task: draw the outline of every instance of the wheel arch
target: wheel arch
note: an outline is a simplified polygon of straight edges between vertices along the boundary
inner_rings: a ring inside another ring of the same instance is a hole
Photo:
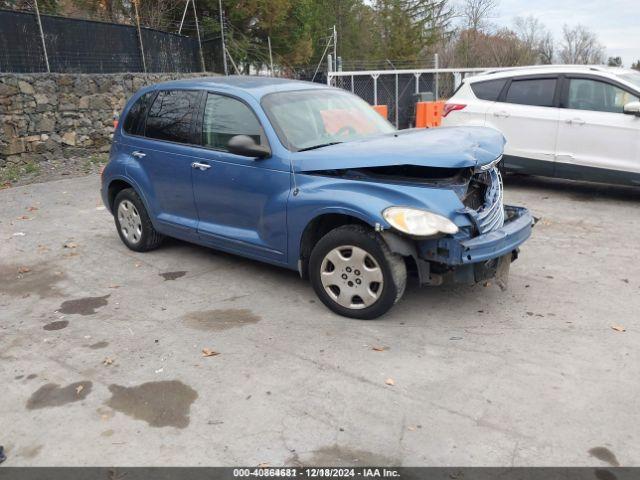
[[[362,225],[369,228],[373,228],[368,222],[361,218],[350,213],[336,212],[321,213],[308,222],[301,236],[299,250],[298,269],[302,278],[308,279],[308,268],[311,252],[319,240],[330,231],[341,226],[351,224]]]

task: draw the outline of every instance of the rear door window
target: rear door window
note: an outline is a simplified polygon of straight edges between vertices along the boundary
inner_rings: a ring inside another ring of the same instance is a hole
[[[554,104],[554,98],[557,80],[554,78],[540,78],[536,79],[525,79],[521,80],[513,79],[506,96],[505,102],[526,105],[552,107]]]
[[[167,90],[159,92],[148,113],[146,123],[145,135],[150,138],[188,144],[193,143],[192,124],[197,110],[201,92],[186,90]]]
[[[471,88],[476,97],[483,100],[493,101],[497,101],[498,98],[503,88],[506,83],[507,79],[497,79],[495,80],[471,83]]]
[[[132,135],[141,135],[143,132],[144,120],[149,104],[153,97],[153,92],[149,92],[140,97],[129,110],[123,124],[123,128],[126,133]]]
[[[203,146],[224,151],[228,150],[228,142],[235,135],[246,135],[254,139],[257,144],[263,145],[267,143],[260,124],[256,116],[249,106],[237,99],[219,94],[208,93],[206,102],[203,122],[202,141]]]

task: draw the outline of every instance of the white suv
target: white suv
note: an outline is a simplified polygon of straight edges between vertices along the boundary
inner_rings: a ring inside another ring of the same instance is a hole
[[[505,170],[530,174],[601,182],[640,185],[640,72],[608,67],[562,65],[529,67],[491,71],[465,80],[445,105],[442,125],[480,125],[492,127],[502,132],[507,140],[503,165]]]

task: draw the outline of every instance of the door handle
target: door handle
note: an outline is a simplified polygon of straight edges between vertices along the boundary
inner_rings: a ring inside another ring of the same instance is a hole
[[[146,155],[146,154],[140,151],[134,151],[133,153],[132,151],[132,156],[138,159],[141,159],[145,157]]]
[[[508,112],[504,111],[500,111],[498,112],[494,112],[494,116],[497,117],[507,118],[511,115]]]
[[[204,171],[212,167],[211,166],[211,165],[203,163],[195,162],[194,162],[191,164],[192,168],[202,170],[200,171]]]
[[[585,121],[579,118],[575,118],[573,119],[568,119],[564,121],[568,124],[584,125],[585,123]]]

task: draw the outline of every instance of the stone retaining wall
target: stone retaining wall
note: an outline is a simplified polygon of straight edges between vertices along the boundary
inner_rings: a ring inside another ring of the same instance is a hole
[[[113,115],[120,112],[128,98],[141,87],[157,82],[180,78],[200,76],[204,74],[133,74],[0,74],[0,167],[51,161],[61,157],[87,156],[109,150],[113,129]]]

